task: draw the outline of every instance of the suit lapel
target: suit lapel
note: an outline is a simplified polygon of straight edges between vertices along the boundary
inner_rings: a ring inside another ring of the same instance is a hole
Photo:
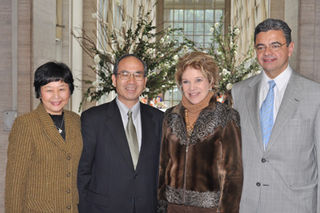
[[[267,148],[267,152],[271,148],[283,128],[285,128],[286,124],[296,110],[299,103],[302,98],[302,94],[300,93],[301,89],[300,87],[298,74],[297,74],[293,71],[282,100],[277,116],[275,121]]]
[[[115,98],[110,104],[110,110],[107,110],[107,114],[105,124],[107,128],[108,129],[109,129],[112,136],[112,138],[105,138],[105,140],[109,140],[114,143],[117,148],[118,146],[118,151],[123,157],[128,166],[133,169],[133,164],[128,144],[124,129],[124,127],[119,109],[116,102]]]
[[[259,143],[259,147],[260,147],[262,151],[264,148],[262,143],[262,139],[260,126],[259,117],[259,108],[258,104],[259,100],[260,84],[262,76],[261,74],[254,78],[253,81],[249,83],[249,88],[247,91],[247,95],[246,93],[244,97],[254,97],[247,100],[245,100],[247,105],[247,115],[249,116],[250,122],[255,133],[257,140],[255,140]]]
[[[139,156],[139,158],[137,166],[137,170],[141,167],[140,162],[140,161],[144,161],[144,157],[147,151],[151,149],[150,147],[152,144],[153,143],[149,143],[155,139],[151,138],[154,136],[153,132],[152,127],[154,127],[153,119],[153,115],[147,110],[145,105],[140,103],[141,124],[142,128],[142,141],[141,148]]]
[[[40,121],[42,124],[43,128],[45,132],[48,137],[48,141],[52,142],[53,143],[60,149],[64,151],[66,151],[66,144],[64,140],[61,136],[56,129],[52,120],[49,115],[45,110],[42,104],[39,104],[39,105],[36,110],[37,113]]]

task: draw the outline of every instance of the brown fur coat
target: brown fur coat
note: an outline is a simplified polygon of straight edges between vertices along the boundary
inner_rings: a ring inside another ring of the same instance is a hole
[[[160,159],[159,182],[159,187],[158,191],[159,205],[158,212],[166,212],[169,203],[168,213],[173,206],[189,208],[198,208],[198,210],[190,210],[190,212],[205,210],[205,212],[214,212],[237,213],[239,208],[243,177],[241,155],[241,139],[239,123],[239,113],[224,104],[216,102],[214,96],[210,101],[209,106],[202,110],[196,122],[191,137],[187,136],[185,120],[185,108],[180,104],[167,110],[165,114],[163,125],[163,132]],[[182,210],[175,210],[174,212],[182,212]]]

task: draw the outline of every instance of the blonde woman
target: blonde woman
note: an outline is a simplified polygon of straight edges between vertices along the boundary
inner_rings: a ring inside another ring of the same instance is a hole
[[[239,122],[239,114],[234,110],[223,104],[216,101],[216,97],[213,89],[218,80],[218,70],[212,57],[202,52],[191,52],[179,59],[177,66],[176,81],[183,94],[182,100],[178,105],[171,108],[166,111],[163,124],[162,142],[160,159],[159,187],[158,191],[159,205],[158,212],[178,213],[181,212],[214,213],[218,212],[235,213],[239,212],[239,206],[242,184],[241,140]]]

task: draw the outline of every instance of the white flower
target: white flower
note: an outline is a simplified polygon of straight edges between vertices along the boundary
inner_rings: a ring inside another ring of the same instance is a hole
[[[162,71],[157,67],[152,71],[150,72],[152,73],[149,72],[150,75],[157,75]]]
[[[145,90],[145,92],[149,92],[150,91],[148,87],[146,87]]]
[[[99,81],[97,80],[93,82],[92,81],[92,86],[97,87],[99,86]]]
[[[211,27],[210,30],[211,33],[214,32],[214,27]]]
[[[232,48],[234,44],[231,40],[230,43],[230,47]]]
[[[214,27],[217,28],[220,26],[220,22],[219,24],[218,22],[214,24]]]
[[[98,55],[100,54],[96,54],[94,57],[94,62],[95,64],[99,64],[101,60],[100,56]]]
[[[166,76],[167,76],[167,72],[164,72],[163,77],[164,77],[164,81]]]
[[[223,53],[220,51],[215,52],[218,54],[216,55],[221,55]]]
[[[95,70],[98,71],[102,68],[101,67],[100,64],[96,64],[95,66]]]
[[[176,61],[180,58],[178,57],[180,56],[176,55],[172,58]]]
[[[116,4],[117,6],[121,6],[121,4],[120,0],[116,0]]]
[[[234,55],[236,56],[238,54],[237,51],[234,51]]]
[[[92,18],[97,19],[98,18],[98,14],[97,13],[93,13],[91,14]]]
[[[148,40],[149,40],[147,35],[144,35],[142,38],[142,39],[144,42],[148,42]]]
[[[225,75],[230,74],[230,70],[229,72],[228,70],[224,68],[222,71],[222,74]]]
[[[123,37],[121,36],[116,37],[118,38],[118,40],[119,44],[123,44],[125,41]]]
[[[241,79],[244,80],[251,77],[252,75],[253,77],[253,73],[249,73],[247,74]]]
[[[122,23],[122,28],[126,28],[127,26],[126,22],[124,20]]]
[[[240,31],[239,28],[236,28],[234,31],[235,35],[239,35]]]
[[[249,60],[248,60],[244,63],[244,67],[246,70],[249,69],[250,65],[251,65],[251,61]]]
[[[233,85],[230,83],[229,82],[226,86],[226,89],[231,90]]]

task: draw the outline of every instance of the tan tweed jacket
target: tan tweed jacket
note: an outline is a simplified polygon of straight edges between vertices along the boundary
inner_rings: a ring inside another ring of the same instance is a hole
[[[65,110],[64,113],[66,136],[65,142],[56,129],[52,120],[40,103],[36,110],[21,116],[16,119],[9,137],[8,157],[6,173],[5,204],[5,213],[23,213],[48,212],[53,213],[68,212],[77,213],[78,196],[77,185],[77,176],[78,164],[82,149],[82,139],[80,129],[80,121],[79,116],[75,113]]]

